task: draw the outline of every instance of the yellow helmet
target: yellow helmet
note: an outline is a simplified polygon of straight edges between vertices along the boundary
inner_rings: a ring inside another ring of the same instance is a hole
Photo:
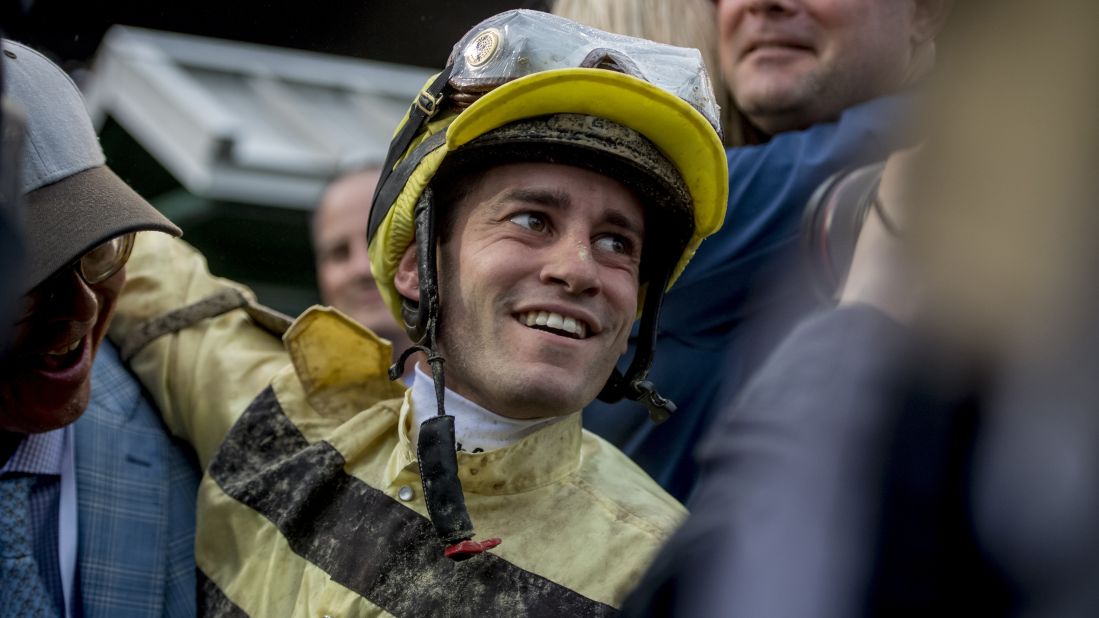
[[[603,119],[632,130],[653,145],[673,167],[689,195],[693,229],[676,256],[666,284],[670,287],[694,254],[701,241],[722,226],[727,202],[727,159],[720,139],[719,112],[699,51],[603,32],[540,11],[514,10],[489,18],[470,31],[455,47],[446,70],[435,77],[414,102],[394,138],[372,208],[368,233],[371,264],[379,289],[394,315],[401,319],[402,300],[392,282],[400,258],[415,236],[414,209],[432,180],[459,153],[484,136],[513,122],[562,114],[574,114]],[[645,244],[662,241],[657,232]]]

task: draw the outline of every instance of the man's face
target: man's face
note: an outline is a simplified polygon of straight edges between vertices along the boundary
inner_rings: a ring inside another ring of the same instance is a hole
[[[325,194],[315,222],[314,241],[317,258],[317,274],[322,301],[339,309],[380,335],[399,345],[406,338],[380,295],[371,272],[367,242],[368,217],[374,190],[379,177],[378,171],[373,170],[349,175],[335,182]]]
[[[441,348],[446,358],[447,386],[496,413],[518,418],[548,417],[575,412],[595,399],[625,348],[637,308],[639,268],[645,222],[642,204],[629,189],[614,179],[579,168],[545,163],[500,165],[487,171],[460,202],[448,239],[441,245]]]
[[[909,77],[915,33],[915,3],[911,0],[719,0],[718,12],[722,68],[738,105],[755,125],[769,134],[798,129],[836,118],[847,107],[897,90]]]
[[[24,297],[20,317],[15,326],[14,342],[0,380],[0,431],[23,433],[38,433],[58,428],[75,421],[88,405],[92,364],[96,350],[105,335],[119,293],[125,280],[124,268],[102,282],[89,286],[71,266],[37,286]]]

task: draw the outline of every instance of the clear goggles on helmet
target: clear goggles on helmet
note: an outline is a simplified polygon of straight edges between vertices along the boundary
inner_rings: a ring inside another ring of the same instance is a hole
[[[701,54],[697,49],[679,47],[601,31],[545,12],[517,9],[488,18],[465,35],[454,47],[447,65],[425,88],[411,105],[406,119],[391,142],[373,200],[368,237],[372,238],[404,182],[390,188],[389,179],[395,167],[421,133],[427,122],[446,106],[465,108],[484,95],[505,84],[528,76],[559,70],[586,68],[610,70],[635,78],[676,97],[689,105],[702,116],[720,138],[720,113]]]
[[[452,68],[448,83],[452,90],[451,99],[459,105],[467,105],[481,95],[507,82],[532,74],[567,68],[600,68],[609,69],[638,78],[675,95],[699,111],[720,134],[719,107],[715,101],[709,77],[699,51],[601,31],[548,13],[526,10],[513,10],[489,18],[473,29],[455,45],[450,58]]]

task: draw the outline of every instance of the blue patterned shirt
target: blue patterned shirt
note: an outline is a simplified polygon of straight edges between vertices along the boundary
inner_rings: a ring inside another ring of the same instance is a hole
[[[56,607],[70,608],[75,574],[76,536],[76,510],[72,428],[68,426],[48,432],[28,435],[21,442],[7,462],[0,469],[0,478],[12,474],[28,474],[37,477],[30,498],[30,524],[34,553],[42,580]],[[60,616],[72,616],[73,611],[59,612]]]

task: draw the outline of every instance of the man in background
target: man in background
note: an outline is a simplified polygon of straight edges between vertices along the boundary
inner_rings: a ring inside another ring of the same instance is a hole
[[[374,280],[367,251],[367,225],[371,203],[380,173],[379,168],[370,168],[341,175],[327,187],[317,207],[313,220],[313,244],[316,257],[318,286],[323,303],[337,308],[392,343],[394,354],[398,355],[412,345],[403,328],[397,323],[382,299]]]

